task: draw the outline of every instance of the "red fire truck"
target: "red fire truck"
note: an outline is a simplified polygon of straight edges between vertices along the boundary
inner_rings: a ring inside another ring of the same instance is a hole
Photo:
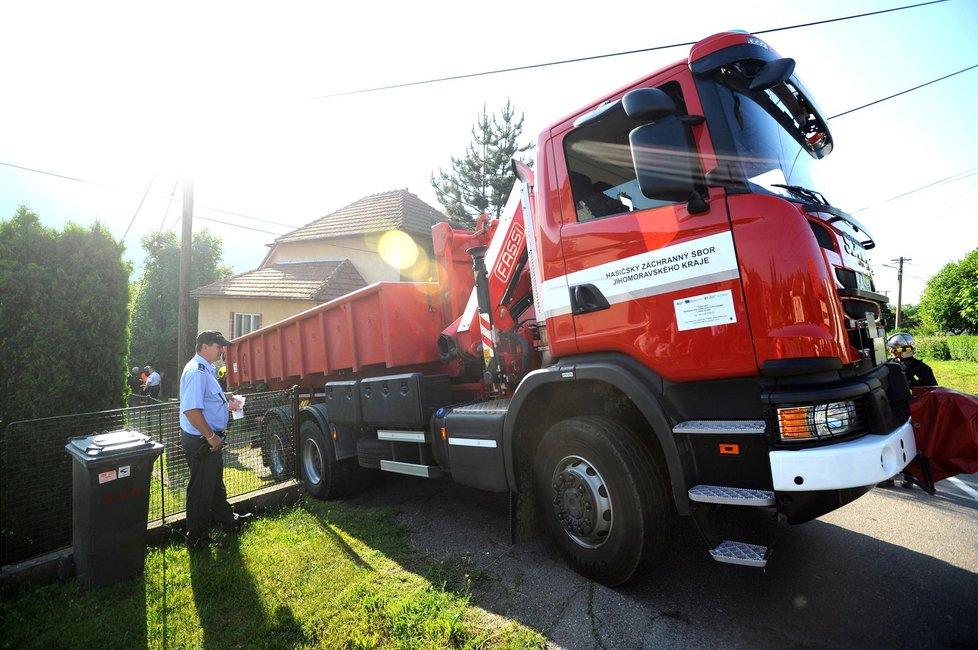
[[[615,91],[547,127],[539,137],[535,169],[515,163],[518,184],[501,219],[480,218],[473,233],[438,224],[433,230],[437,283],[378,283],[237,339],[228,352],[231,385],[302,386],[320,398],[300,411],[297,461],[309,493],[327,499],[360,486],[364,468],[431,478],[448,475],[459,484],[514,495],[514,502],[537,517],[573,568],[602,584],[619,585],[663,556],[677,515],[693,517],[717,561],[764,567],[772,544],[726,540],[714,530],[711,514],[720,506],[770,509],[773,524],[805,522],[850,502],[904,468],[917,454],[908,414],[909,388],[899,368],[886,362],[881,315],[887,299],[875,291],[866,252],[875,245],[864,227],[818,192],[808,171],[834,147],[825,119],[794,71],[795,64],[749,33],[727,32],[697,42],[687,58]],[[276,412],[267,413],[274,466],[281,467],[289,441]]]

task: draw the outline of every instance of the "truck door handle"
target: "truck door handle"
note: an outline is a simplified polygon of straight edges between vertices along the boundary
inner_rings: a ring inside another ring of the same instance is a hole
[[[582,284],[570,287],[572,313],[576,315],[609,309],[610,305],[599,289],[592,284]]]

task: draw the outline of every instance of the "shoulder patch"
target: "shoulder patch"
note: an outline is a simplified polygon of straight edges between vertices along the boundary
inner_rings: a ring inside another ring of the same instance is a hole
[[[206,372],[206,368],[204,364],[202,363],[198,363],[198,371],[205,372]]]

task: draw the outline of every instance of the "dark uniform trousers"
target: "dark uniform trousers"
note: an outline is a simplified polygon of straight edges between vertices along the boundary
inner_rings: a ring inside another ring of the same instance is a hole
[[[187,486],[186,521],[189,536],[201,538],[207,536],[213,524],[230,525],[234,524],[234,514],[227,500],[227,493],[223,478],[223,451],[211,452],[209,443],[202,436],[190,434],[182,430],[180,443],[189,465],[190,477]],[[223,431],[219,434],[223,439]]]

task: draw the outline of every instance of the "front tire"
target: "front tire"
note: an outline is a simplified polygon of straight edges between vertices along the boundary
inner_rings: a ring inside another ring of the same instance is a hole
[[[616,420],[602,416],[581,416],[558,422],[547,431],[537,451],[534,468],[537,495],[546,528],[568,563],[582,575],[608,586],[617,586],[627,581],[641,565],[652,566],[660,560],[670,541],[675,517],[664,471],[633,432]]]

